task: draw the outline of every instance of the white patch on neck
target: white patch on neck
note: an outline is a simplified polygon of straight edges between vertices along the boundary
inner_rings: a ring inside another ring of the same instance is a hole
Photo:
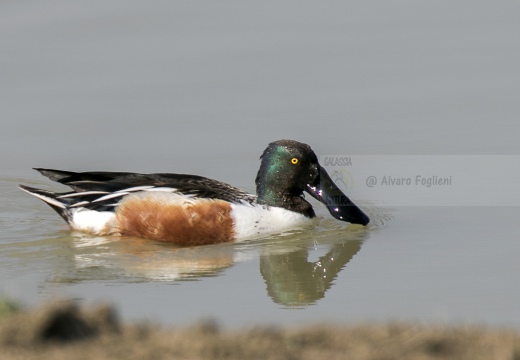
[[[231,204],[232,209],[231,214],[234,223],[235,237],[235,241],[240,241],[292,229],[310,219],[301,214],[278,207],[266,207],[261,205],[237,204]]]

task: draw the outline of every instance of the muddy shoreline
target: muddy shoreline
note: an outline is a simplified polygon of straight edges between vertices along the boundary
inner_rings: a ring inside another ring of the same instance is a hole
[[[520,332],[509,329],[496,329],[468,326],[450,327],[400,323],[377,325],[335,325],[319,324],[300,327],[271,327],[263,326],[234,330],[221,329],[217,323],[210,321],[201,322],[190,326],[166,328],[152,324],[122,324],[116,310],[109,305],[82,309],[70,301],[60,301],[50,305],[31,310],[16,309],[15,305],[6,303],[2,305],[0,317],[0,359],[123,359],[127,360],[142,359],[341,359],[502,359],[514,360],[520,359]]]

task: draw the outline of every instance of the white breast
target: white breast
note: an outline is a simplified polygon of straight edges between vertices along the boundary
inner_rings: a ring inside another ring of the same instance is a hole
[[[308,220],[308,218],[301,214],[277,207],[267,207],[260,205],[238,204],[231,204],[232,209],[231,213],[235,226],[235,231],[236,241],[258,237],[273,233],[285,231],[294,228]]]

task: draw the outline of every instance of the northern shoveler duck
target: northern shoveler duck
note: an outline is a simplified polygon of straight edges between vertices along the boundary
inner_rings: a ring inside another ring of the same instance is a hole
[[[304,198],[304,191],[326,205],[332,216],[339,220],[357,224],[368,225],[369,219],[334,183],[318,161],[316,154],[308,145],[293,140],[279,140],[269,144],[260,158],[261,164],[256,179],[256,196],[222,182],[196,175],[162,173],[154,174],[143,174],[124,172],[75,172],[36,168],[41,174],[53,180],[71,187],[73,191],[58,193],[20,185],[20,189],[48,203],[73,229],[99,235],[118,235],[133,236],[188,245],[206,244],[242,240],[289,229],[307,219],[315,217],[314,209]]]

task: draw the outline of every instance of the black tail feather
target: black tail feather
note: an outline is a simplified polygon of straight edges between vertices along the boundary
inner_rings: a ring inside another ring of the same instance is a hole
[[[40,199],[46,203],[62,217],[66,221],[69,223],[71,219],[71,214],[66,203],[60,199],[58,201],[57,197],[63,194],[35,188],[23,185],[19,185],[19,188],[27,193],[36,197]]]
[[[74,182],[87,181],[106,182],[122,176],[130,175],[132,173],[118,172],[104,172],[100,171],[92,172],[75,172],[59,170],[52,169],[38,168],[33,168],[38,171],[43,175],[47,177],[51,180],[67,185]]]

